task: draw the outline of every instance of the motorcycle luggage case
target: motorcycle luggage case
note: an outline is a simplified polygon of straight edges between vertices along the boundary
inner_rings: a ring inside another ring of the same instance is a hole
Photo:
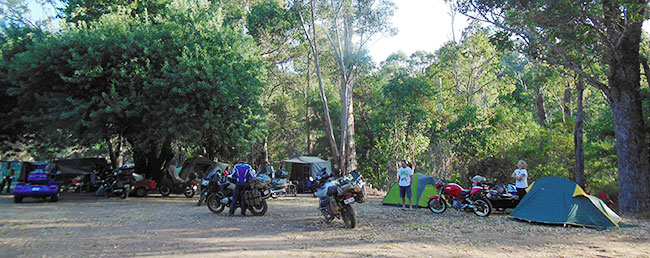
[[[352,183],[346,183],[348,184],[340,185],[337,190],[338,195],[342,195],[347,194],[353,191],[354,189],[354,187]]]
[[[355,198],[358,203],[365,203],[366,199],[367,199],[366,192],[366,188],[364,187],[360,190],[362,191],[357,192],[357,197]]]
[[[246,191],[245,194],[245,201],[248,206],[256,206],[260,205],[262,200],[261,195],[259,192],[260,191],[251,190],[253,191]]]

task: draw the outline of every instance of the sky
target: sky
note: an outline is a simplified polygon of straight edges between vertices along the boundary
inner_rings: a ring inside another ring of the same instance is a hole
[[[392,22],[398,29],[398,34],[390,38],[384,37],[376,39],[369,47],[369,52],[375,62],[379,63],[387,58],[391,54],[400,51],[402,51],[409,55],[418,50],[424,50],[430,52],[434,52],[446,42],[452,39],[451,18],[448,5],[442,0],[393,0],[397,8],[395,14],[392,18]],[[469,23],[469,19],[461,14],[457,14],[455,20],[456,39],[460,38],[460,33]]]

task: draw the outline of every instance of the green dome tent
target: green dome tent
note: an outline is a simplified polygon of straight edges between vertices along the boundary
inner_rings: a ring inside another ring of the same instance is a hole
[[[553,224],[571,225],[602,228],[612,228],[619,227],[618,224],[620,217],[607,206],[598,198],[585,193],[582,188],[575,183],[563,178],[555,177],[546,177],[536,181],[528,188],[528,192],[515,209],[508,216],[518,219],[530,222]]]
[[[427,207],[428,205],[429,197],[438,194],[437,189],[436,191],[435,186],[436,180],[432,177],[419,173],[414,173],[413,178],[413,182],[411,186],[412,192],[412,203],[418,207]],[[391,188],[383,200],[383,205],[401,206],[402,202],[399,193],[399,187],[396,182]],[[408,200],[406,200],[406,204],[408,205]]]

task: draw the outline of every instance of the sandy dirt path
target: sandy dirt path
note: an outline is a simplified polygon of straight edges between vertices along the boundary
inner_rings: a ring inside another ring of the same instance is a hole
[[[372,197],[366,204],[355,204],[358,226],[352,230],[343,228],[343,222],[337,219],[331,224],[324,224],[317,210],[317,199],[308,196],[284,197],[269,201],[269,212],[263,217],[230,217],[212,214],[205,206],[196,207],[196,198],[190,199],[179,196],[168,198],[153,196],[147,198],[109,199],[67,194],[56,203],[27,200],[28,203],[14,204],[11,195],[0,195],[0,257],[469,257],[650,257],[650,223],[646,220],[624,219],[637,227],[599,231],[585,228],[537,225],[510,219],[503,214],[496,213],[487,218],[480,218],[470,213],[457,214],[449,211],[442,215],[435,215],[427,210],[403,211],[394,207],[381,206],[381,197]]]

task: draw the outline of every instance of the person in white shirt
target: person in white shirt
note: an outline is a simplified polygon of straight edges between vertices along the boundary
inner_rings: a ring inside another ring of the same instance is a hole
[[[525,161],[523,160],[519,160],[517,164],[517,169],[512,173],[511,177],[515,178],[516,179],[515,186],[517,189],[517,193],[519,197],[520,200],[523,199],[526,193],[526,189],[528,188],[528,181],[527,183],[528,174],[526,169],[527,165]]]
[[[412,202],[412,196],[411,185],[413,178],[413,170],[407,166],[406,160],[401,160],[401,167],[397,171],[398,183],[400,190],[400,196],[402,200],[402,208],[406,210],[405,201],[405,196],[407,196],[409,201],[409,205],[410,209],[413,209]]]

